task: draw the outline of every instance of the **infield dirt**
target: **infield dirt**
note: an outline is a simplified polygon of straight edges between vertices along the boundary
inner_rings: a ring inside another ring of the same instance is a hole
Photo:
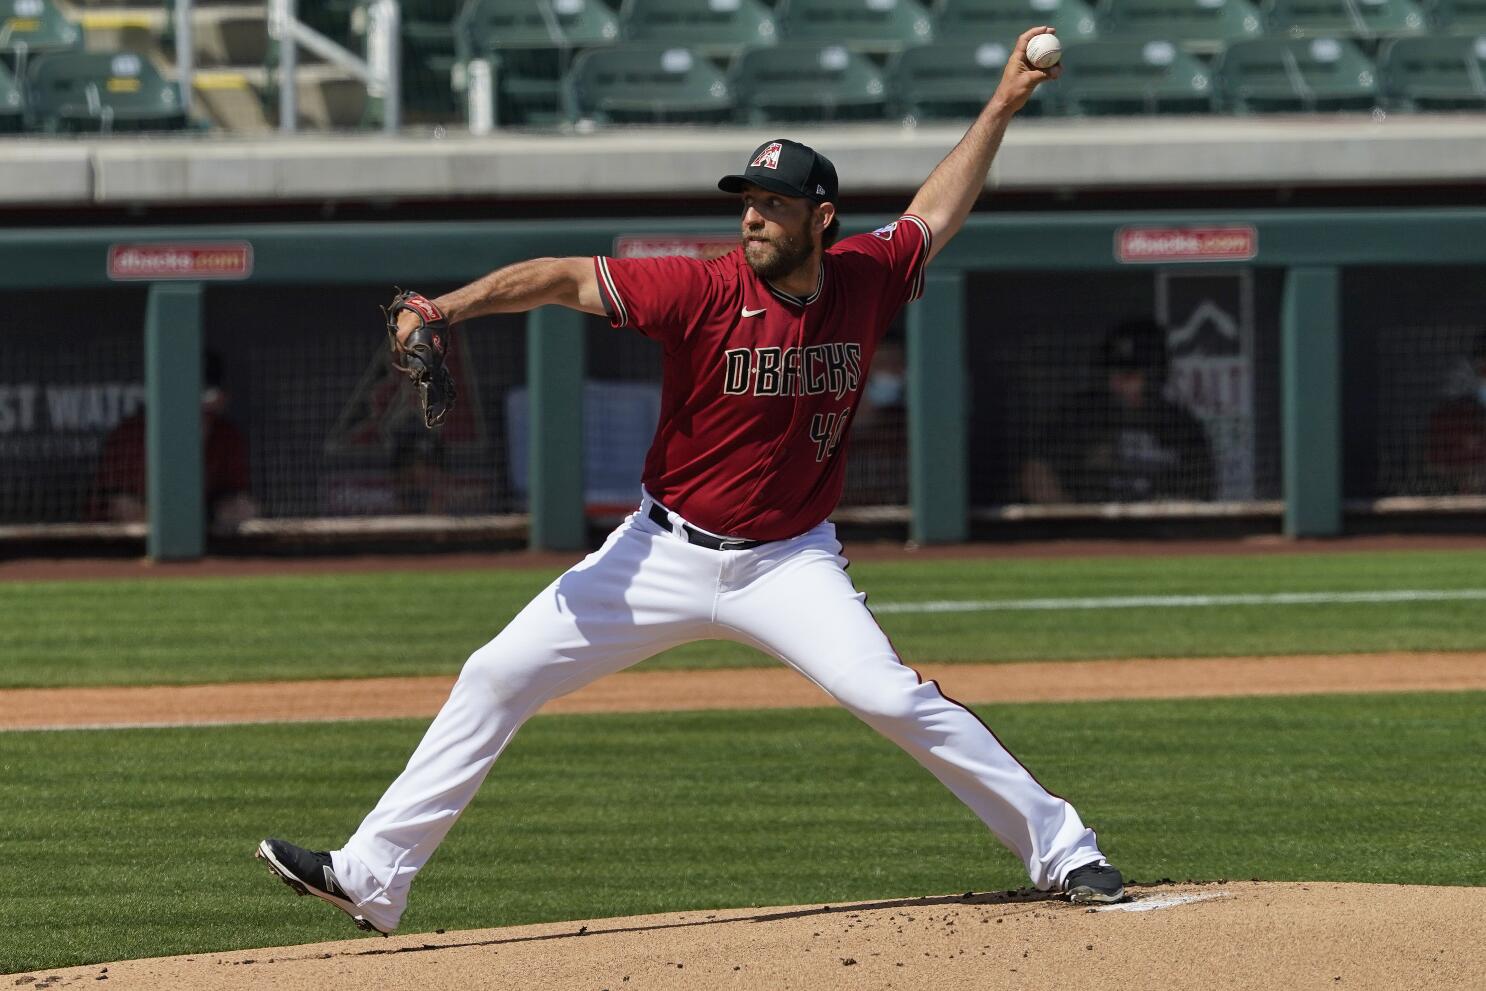
[[[1375,692],[1486,690],[1486,653],[1385,653],[1360,655],[919,665],[920,677],[938,681],[946,694],[967,703],[1072,701]],[[0,690],[0,730],[114,726],[175,725],[413,717],[432,717],[447,697],[453,676],[316,681],[310,693],[302,681],[178,686],[106,687]],[[544,714],[831,706],[832,701],[808,680],[783,667],[715,670],[628,672],[607,677],[543,707]]]
[[[642,991],[831,991],[891,989],[982,991],[1060,987],[1167,989],[1480,989],[1486,956],[1480,937],[1486,889],[1311,883],[1222,882],[1132,887],[1130,903],[1093,910],[1030,892],[957,895],[829,906],[723,910],[379,938],[85,966],[10,978],[5,983],[35,988],[85,985],[115,989],[173,988],[320,991],[327,987],[467,991],[471,988]]]

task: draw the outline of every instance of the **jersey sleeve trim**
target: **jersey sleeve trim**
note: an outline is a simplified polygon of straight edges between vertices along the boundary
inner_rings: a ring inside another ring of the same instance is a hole
[[[912,269],[911,288],[908,298],[910,302],[922,297],[925,286],[925,272],[932,245],[933,236],[929,225],[920,217],[910,214],[905,214],[902,219],[911,222],[921,231],[922,243]]]
[[[629,324],[629,314],[608,267],[608,259],[603,256],[594,256],[595,268],[601,292],[601,296],[612,326],[621,329]]]

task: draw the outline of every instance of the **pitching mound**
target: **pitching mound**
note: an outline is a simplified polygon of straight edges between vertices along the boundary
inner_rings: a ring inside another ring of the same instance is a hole
[[[1127,903],[1090,910],[1030,891],[907,899],[832,906],[725,910],[393,937],[94,965],[8,979],[5,983],[36,988],[81,984],[110,988],[260,989],[322,991],[327,988],[534,989],[649,991],[737,989],[986,991],[1064,986],[1231,989],[1350,988],[1479,989],[1486,950],[1479,938],[1486,888],[1442,888],[1349,884],[1225,883],[1133,886]]]

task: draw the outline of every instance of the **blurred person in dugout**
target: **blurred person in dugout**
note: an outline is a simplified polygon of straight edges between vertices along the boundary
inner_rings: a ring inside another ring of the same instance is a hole
[[[425,428],[420,415],[415,424],[411,419],[399,425],[394,435],[392,450],[392,472],[396,511],[400,514],[424,514],[443,515],[449,512],[447,459],[441,434]]]
[[[257,515],[257,506],[251,495],[247,441],[241,431],[227,419],[228,394],[223,386],[223,367],[219,354],[206,352],[201,403],[204,450],[204,494],[208,522],[214,529],[223,530]],[[145,410],[140,411],[120,421],[105,439],[95,484],[93,518],[118,522],[142,522],[147,518],[146,481]]]
[[[847,472],[846,490],[858,504],[901,505],[907,502],[906,358],[903,341],[890,333],[878,346],[853,423]]]
[[[1461,495],[1486,494],[1486,331],[1477,336],[1470,351],[1457,365],[1452,375],[1447,399],[1436,406],[1430,415],[1427,429],[1426,462],[1429,473],[1443,493]]]
[[[1044,429],[1033,438],[1032,456],[1023,463],[1019,481],[1024,500],[1034,503],[1075,503],[1168,500],[1209,500],[1214,493],[1214,471],[1205,428],[1188,410],[1164,396],[1169,364],[1165,329],[1152,319],[1140,318],[1122,321],[1103,340],[1095,384],[1061,402]]]

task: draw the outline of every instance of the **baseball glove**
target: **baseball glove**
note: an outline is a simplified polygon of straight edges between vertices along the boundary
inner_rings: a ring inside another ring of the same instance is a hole
[[[430,300],[415,292],[408,291],[397,294],[390,306],[383,309],[392,357],[392,367],[408,376],[415,385],[426,426],[432,428],[440,423],[454,406],[457,396],[453,379],[445,363],[448,348],[452,341],[446,318]],[[419,325],[401,342],[398,337],[397,316],[403,311],[412,312],[418,317]]]

